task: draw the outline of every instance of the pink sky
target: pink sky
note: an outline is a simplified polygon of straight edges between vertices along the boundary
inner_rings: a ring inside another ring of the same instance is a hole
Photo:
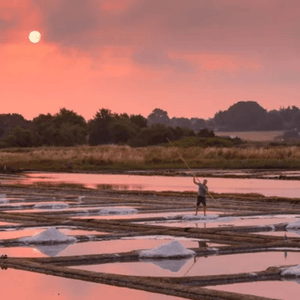
[[[1,87],[0,91],[1,113],[19,113],[29,120],[43,113],[55,114],[63,107],[74,111],[88,119],[92,118],[99,109],[106,108],[118,113],[140,114],[147,117],[155,107],[166,110],[170,117],[207,118],[239,101],[255,101],[268,110],[293,105],[300,107],[300,0],[253,0],[249,1],[233,0],[90,0],[0,0],[0,73]],[[40,43],[32,44],[27,37],[32,30],[39,30],[43,36]]]

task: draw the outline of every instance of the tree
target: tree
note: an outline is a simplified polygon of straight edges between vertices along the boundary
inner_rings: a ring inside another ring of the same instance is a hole
[[[143,128],[147,127],[147,119],[141,115],[140,114],[138,115],[131,115],[130,117],[130,121],[140,128],[140,129]]]
[[[34,140],[33,133],[28,129],[23,129],[22,127],[18,126],[15,127],[11,129],[11,130],[4,140],[5,143],[10,147],[32,147],[34,142]]]
[[[103,108],[97,112],[94,118],[88,122],[89,140],[89,144],[93,146],[110,143],[112,140],[111,134],[109,128],[109,124],[113,121],[115,117],[111,112],[109,109],[105,109]]]
[[[263,108],[256,102],[252,101],[248,101],[246,102],[242,101],[233,105],[226,111],[220,111],[215,114],[214,121],[217,126],[222,130],[235,131],[260,130],[263,130],[263,126],[267,115],[267,111]]]
[[[283,121],[282,117],[278,111],[274,110],[273,110],[269,112],[268,111],[264,125],[264,130],[283,130]]]
[[[78,115],[73,111],[62,108],[59,113],[54,116],[49,114],[45,115],[41,114],[33,120],[38,138],[39,144],[44,145],[67,146],[72,146],[84,144],[86,143],[87,129],[87,125],[85,120],[82,116]]]
[[[177,118],[173,117],[171,120],[171,126],[178,127],[185,127],[191,129],[192,127],[191,120],[187,118]]]
[[[158,108],[157,108],[152,111],[152,113],[147,117],[148,123],[149,125],[158,124],[169,125],[170,121],[169,117],[167,112]]]
[[[206,120],[199,118],[192,118],[191,121],[191,123],[193,131],[197,132],[201,129],[207,128],[207,124]]]
[[[130,121],[129,119],[125,118],[126,119],[121,119],[113,121],[109,126],[110,135],[112,139],[112,143],[125,143],[131,138],[137,134],[138,128],[135,124]]]
[[[210,129],[204,128],[206,129],[201,129],[197,134],[197,136],[202,137],[207,137],[205,138],[210,137],[215,137],[215,133],[214,132],[209,130]]]
[[[151,126],[146,128],[142,128],[139,132],[136,137],[135,137],[129,141],[129,145],[136,147],[146,146],[150,145],[154,145],[167,142],[167,138],[172,139],[173,139],[173,135],[171,127],[166,127],[165,125],[161,124],[155,124]]]

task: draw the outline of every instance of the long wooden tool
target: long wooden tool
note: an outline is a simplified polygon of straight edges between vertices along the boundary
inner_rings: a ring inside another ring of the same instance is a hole
[[[167,139],[168,141],[174,149],[184,163],[187,167],[194,175],[197,179],[198,179],[196,175],[195,176],[195,172],[191,169],[187,163],[178,151],[177,151],[175,147],[167,137]],[[207,189],[207,191],[208,193],[211,198],[215,201],[216,201],[208,191]]]

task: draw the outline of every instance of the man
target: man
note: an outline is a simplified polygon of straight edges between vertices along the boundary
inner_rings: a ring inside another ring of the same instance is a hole
[[[196,178],[194,175],[193,180],[194,184],[198,185],[198,193],[196,207],[196,213],[195,215],[199,214],[198,213],[200,203],[202,203],[203,207],[204,216],[206,216],[206,200],[205,195],[206,197],[206,192],[208,191],[208,187],[206,185],[207,181],[208,180],[204,179],[202,184],[198,181],[197,183]]]

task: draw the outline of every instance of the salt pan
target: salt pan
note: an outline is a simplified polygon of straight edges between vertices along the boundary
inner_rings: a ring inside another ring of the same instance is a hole
[[[109,207],[105,208],[100,209],[99,214],[102,215],[109,215],[113,214],[120,215],[130,214],[134,214],[138,212],[138,210],[132,208],[128,208]]]
[[[183,215],[182,218],[184,220],[211,220],[216,219],[220,216],[215,214],[214,214],[212,215],[205,215],[207,216],[201,215]]]

